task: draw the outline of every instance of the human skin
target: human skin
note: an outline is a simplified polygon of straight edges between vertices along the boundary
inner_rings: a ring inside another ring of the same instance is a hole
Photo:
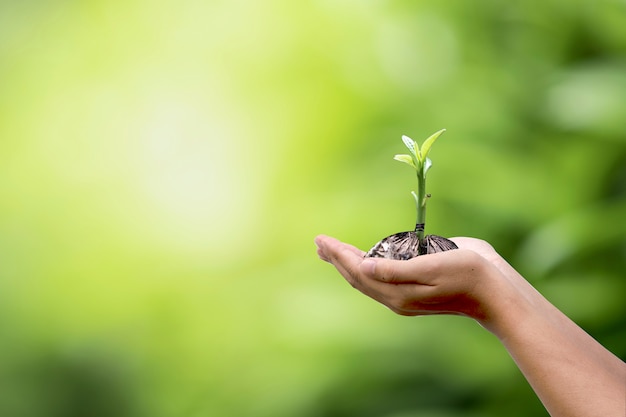
[[[606,349],[540,294],[485,241],[465,237],[451,238],[460,249],[421,256],[405,261],[376,258],[364,258],[364,251],[328,236],[320,235],[315,240],[320,258],[332,264],[355,289],[383,304],[398,314],[408,316],[443,314],[463,315],[472,318],[501,341],[552,417],[626,417],[626,364]]]

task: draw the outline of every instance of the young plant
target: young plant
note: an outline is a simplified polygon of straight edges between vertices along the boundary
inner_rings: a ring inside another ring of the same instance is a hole
[[[365,256],[370,257],[378,257],[403,260],[410,259],[416,256],[458,248],[453,242],[443,237],[435,235],[424,235],[427,200],[431,197],[426,192],[426,175],[433,163],[428,156],[432,146],[439,136],[444,133],[446,129],[442,129],[426,139],[420,148],[418,144],[407,136],[402,136],[402,140],[409,150],[410,154],[395,155],[394,159],[409,165],[414,169],[417,175],[418,184],[417,193],[412,191],[416,207],[417,217],[414,231],[402,232],[386,237],[375,245]]]

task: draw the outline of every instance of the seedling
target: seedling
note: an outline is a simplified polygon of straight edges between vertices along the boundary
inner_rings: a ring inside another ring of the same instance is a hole
[[[443,237],[435,235],[424,235],[426,211],[426,204],[431,195],[426,193],[426,176],[433,163],[428,156],[432,146],[439,136],[444,133],[446,129],[442,129],[426,139],[420,148],[418,144],[407,136],[402,136],[402,140],[411,153],[395,155],[394,159],[407,164],[413,168],[417,175],[418,185],[417,192],[411,192],[415,201],[417,217],[414,231],[401,232],[387,237],[376,244],[365,256],[370,257],[378,257],[392,259],[406,260],[421,255],[449,250],[458,248],[453,242]]]

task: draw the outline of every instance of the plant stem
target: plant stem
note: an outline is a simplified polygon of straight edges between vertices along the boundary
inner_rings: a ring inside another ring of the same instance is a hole
[[[417,214],[416,225],[415,231],[420,243],[424,240],[424,234],[426,211],[426,201],[427,197],[426,192],[426,181],[424,173],[424,167],[422,163],[417,171],[418,187],[417,191],[417,195],[414,194],[416,205]]]

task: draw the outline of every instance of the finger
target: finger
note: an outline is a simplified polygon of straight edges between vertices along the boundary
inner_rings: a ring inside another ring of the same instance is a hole
[[[318,248],[317,250],[317,254],[320,259],[326,262],[330,262],[329,257],[328,259],[321,248]]]
[[[330,245],[325,248],[325,252],[331,262],[355,288],[359,279],[359,266],[363,260],[362,256],[354,251],[351,246],[338,242]]]
[[[370,278],[387,283],[402,284],[410,283],[414,284],[429,285],[434,276],[438,275],[440,266],[445,261],[441,259],[449,252],[441,252],[433,254],[424,255],[407,260],[394,260],[379,258],[368,258],[364,260],[360,266],[361,273]]]
[[[330,262],[330,251],[335,251],[340,249],[347,249],[362,258],[366,253],[357,248],[351,245],[341,242],[334,238],[324,235],[320,235],[315,238],[315,243],[318,248],[317,254],[321,259],[325,261]]]
[[[387,260],[381,259],[364,258],[364,252],[354,247],[327,236],[318,236],[315,240],[323,255],[353,287],[369,297],[385,305],[396,313],[404,315],[412,315],[417,314],[411,309],[406,309],[406,300],[415,298],[415,288],[411,286],[403,286],[391,285],[386,281],[370,277],[364,264],[381,261],[385,264]],[[388,261],[393,263],[397,262],[401,265],[408,261]],[[386,274],[384,266],[380,271]],[[414,279],[409,282],[415,283]]]
[[[315,242],[318,247],[318,253],[322,259],[333,264],[344,278],[355,288],[359,288],[359,270],[358,266],[363,260],[364,252],[353,246],[342,242],[332,237],[321,235],[315,238]]]
[[[365,295],[384,305],[397,314],[408,316],[423,314],[428,311],[428,307],[419,301],[424,299],[433,287],[429,285],[423,285],[413,282],[402,285],[395,283],[385,282],[361,275],[357,289]]]
[[[326,237],[327,236],[319,235],[314,240],[314,242],[317,248],[317,254],[320,259],[326,262],[330,262],[329,258],[326,254],[324,250],[324,246],[323,243]]]
[[[346,243],[340,241],[332,237],[324,235],[319,235],[315,238],[315,242],[318,247],[324,248],[328,246],[332,248],[342,247],[348,249],[361,257],[365,255],[365,252],[353,246]]]

